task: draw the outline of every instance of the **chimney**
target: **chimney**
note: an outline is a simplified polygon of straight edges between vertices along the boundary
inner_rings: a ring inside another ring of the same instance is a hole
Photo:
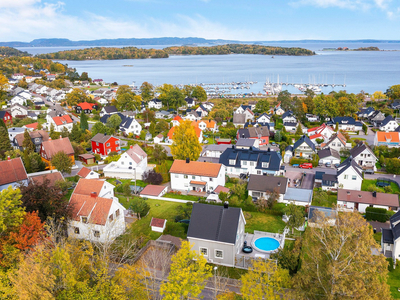
[[[186,163],[190,163],[190,158],[186,158]]]
[[[224,209],[228,209],[229,205],[229,203],[230,202],[226,201],[224,203]]]
[[[133,149],[133,145],[130,145],[130,149]]]
[[[97,192],[91,192],[90,196],[94,198],[98,197],[97,196]]]
[[[8,156],[7,159],[9,162],[11,160],[10,156]]]
[[[376,198],[377,194],[376,190],[375,192],[374,190],[372,193],[372,196]]]
[[[50,136],[48,140],[51,140],[51,138]]]

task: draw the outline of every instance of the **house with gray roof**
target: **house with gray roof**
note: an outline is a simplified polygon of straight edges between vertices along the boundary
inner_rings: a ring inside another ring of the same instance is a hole
[[[198,203],[194,203],[187,235],[187,239],[192,244],[192,249],[205,257],[209,263],[218,264],[231,267],[234,267],[236,262],[235,258],[236,254],[240,253],[244,240],[246,222],[241,208],[229,207],[228,203],[225,203],[224,206],[220,206]]]
[[[395,263],[400,257],[400,211],[396,212],[390,219],[390,228],[386,229],[382,228],[382,233],[381,242],[382,250],[383,254],[387,257],[392,257]]]
[[[293,146],[288,146],[285,150],[285,157],[284,161],[285,163],[289,163],[291,158],[294,157],[309,159],[312,159],[314,154],[316,153],[315,145],[310,139],[307,135],[303,135],[302,137],[295,142]]]
[[[362,169],[351,156],[345,160],[342,164],[340,164],[337,170],[337,176],[338,184],[339,188],[346,189],[361,191],[361,187],[363,179],[363,173]]]
[[[104,107],[103,107],[99,114],[100,116],[101,117],[107,114],[114,114],[118,113],[118,111],[116,107],[114,106],[106,106]]]
[[[130,116],[126,116],[122,121],[119,127],[119,130],[123,133],[127,135],[131,133],[135,135],[140,135],[142,128],[142,127],[139,123],[134,117]]]
[[[394,131],[399,125],[394,118],[390,115],[383,120],[379,127],[379,130],[382,131]]]
[[[254,200],[264,197],[268,197],[269,194],[275,191],[279,193],[279,197],[278,202],[284,202],[284,195],[286,194],[288,187],[288,178],[284,177],[267,176],[263,175],[258,175],[252,174],[249,179],[247,188],[249,196],[253,197]]]
[[[382,122],[385,118],[385,116],[381,111],[377,110],[378,111],[374,111],[368,118],[368,122],[372,124],[376,127],[379,127]]]
[[[285,194],[284,194],[282,202],[287,204],[292,203],[299,206],[307,206],[311,205],[313,194],[313,190],[311,189],[291,188],[288,187]]]
[[[324,164],[329,163],[332,165],[341,163],[340,162],[340,155],[338,151],[334,149],[332,149],[328,147],[317,152],[319,159],[319,164]]]
[[[362,130],[362,123],[358,121],[351,117],[336,117],[331,120],[327,122],[327,125],[332,126],[334,129],[337,123],[338,124],[339,130],[350,131],[358,131]]]
[[[354,147],[350,150],[350,154],[355,162],[362,168],[373,168],[376,172],[376,166],[375,166],[378,160],[378,159],[374,154],[372,150],[365,144],[365,143],[361,142]]]
[[[242,173],[248,174],[269,175],[280,175],[280,168],[282,161],[280,154],[275,151],[268,150],[266,151],[253,148],[249,149],[236,148],[235,146],[231,146],[224,151],[221,155],[219,159],[219,163],[223,164],[226,168],[227,175],[239,175]]]
[[[246,115],[244,114],[239,114],[235,113],[233,116],[233,123],[235,127],[244,127],[244,126],[246,122]]]

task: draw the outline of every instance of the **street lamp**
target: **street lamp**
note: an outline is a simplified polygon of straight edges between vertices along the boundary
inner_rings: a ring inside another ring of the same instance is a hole
[[[214,299],[216,299],[217,293],[217,271],[218,267],[216,265],[214,268]]]

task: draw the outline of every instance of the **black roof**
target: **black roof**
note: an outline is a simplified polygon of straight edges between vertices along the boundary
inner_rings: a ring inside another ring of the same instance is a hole
[[[397,240],[400,236],[400,211],[399,211],[396,213],[391,217],[390,216],[390,220],[392,231],[393,236],[394,240]]]
[[[161,103],[162,101],[157,98],[155,98],[149,101],[150,102]]]
[[[278,188],[280,194],[285,194],[287,189],[287,185],[288,179],[285,177],[272,176],[260,175],[251,174],[249,180],[247,188],[247,190],[252,190],[265,192],[267,191],[271,192],[276,188]]]
[[[188,238],[197,238],[201,239],[235,244],[236,240],[237,231],[239,223],[241,212],[240,208],[231,207],[225,208],[222,206],[211,205],[198,203],[194,203],[187,235]]]
[[[400,126],[398,126],[395,130],[396,132],[400,132]]]
[[[329,147],[318,151],[318,156],[321,160],[321,158],[325,158],[331,156],[332,156],[336,158],[340,159],[340,155],[338,151],[330,148]]]
[[[251,106],[249,105],[241,105],[242,109],[244,110],[248,109],[251,110]]]
[[[336,117],[332,119],[333,120],[329,122],[334,124],[333,125],[337,124],[335,123],[342,124],[358,125],[362,125],[361,122],[357,122],[354,118],[350,117]]]
[[[185,100],[188,104],[192,104],[194,100],[193,98],[185,98]]]
[[[325,173],[325,172],[320,171],[316,171],[315,176],[315,180],[322,180],[323,176]]]
[[[374,108],[372,107],[367,107],[369,108],[365,108],[361,109],[359,113],[358,112],[359,116],[361,114],[368,114],[372,112],[374,112]]]
[[[395,109],[400,108],[400,100],[395,100],[391,105],[392,108]]]
[[[297,127],[298,123],[294,122],[285,122],[284,121],[283,126],[288,126]]]
[[[105,112],[109,114],[111,113],[118,112],[118,111],[115,106],[105,106],[104,108]]]
[[[393,244],[394,242],[393,237],[393,233],[391,229],[382,228],[382,236],[383,242],[389,244]]]
[[[241,168],[241,161],[243,160],[248,161],[252,161],[256,162],[256,169],[268,170],[273,171],[279,171],[281,161],[281,157],[278,153],[274,151],[270,151],[260,150],[253,148],[249,149],[245,149],[227,148],[221,155],[218,162],[228,167],[232,167]],[[262,167],[262,162],[268,162],[269,164],[268,168]],[[229,161],[231,158],[236,160],[234,165],[230,164]]]
[[[292,116],[293,115],[293,111],[289,110],[290,111],[286,111],[284,114],[283,113],[281,117],[282,121],[285,117]]]
[[[6,111],[0,111],[0,118],[3,119],[5,115]]]
[[[123,119],[119,127],[120,127],[121,130],[124,131],[123,129],[128,129],[131,124],[135,119],[131,117],[125,117],[125,119]]]
[[[381,126],[385,126],[386,125],[391,121],[393,120],[394,122],[394,118],[390,115],[389,115],[382,121]]]
[[[360,177],[362,177],[362,170],[360,167],[351,156],[348,158],[340,164],[338,168],[339,170],[337,174],[338,176],[340,175],[346,170],[350,167],[354,167],[353,168]]]
[[[304,135],[298,140],[297,140],[293,146],[293,150],[297,149],[297,147],[298,147],[305,142],[314,152],[315,150],[315,144],[311,141],[309,137],[305,135]]]
[[[360,142],[350,150],[350,154],[353,158],[356,157],[362,152],[367,149],[369,150],[371,154],[373,154],[372,150],[365,144],[362,142]]]
[[[257,127],[263,126],[264,127],[268,127],[268,130],[270,130],[270,124],[274,124],[273,122],[269,123],[261,122],[251,122],[247,121],[244,125],[244,128],[248,128],[249,126],[251,127],[250,125],[252,125],[252,127]]]
[[[100,123],[101,122],[104,124],[106,124],[107,121],[110,116],[111,118],[111,114],[107,114],[103,115],[100,119]],[[120,116],[120,117],[122,121],[121,123],[125,120],[126,116],[125,117],[122,113],[118,112],[117,115]]]

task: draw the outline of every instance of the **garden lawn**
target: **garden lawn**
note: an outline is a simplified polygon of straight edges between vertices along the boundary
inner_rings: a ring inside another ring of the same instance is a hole
[[[124,184],[128,182],[129,184],[134,186],[135,185],[135,181],[133,179],[118,179],[118,180]],[[143,187],[147,186],[147,183],[146,183],[141,180],[136,180],[136,185],[139,186]],[[117,186],[116,181],[117,179],[113,178],[110,178],[106,180],[106,181],[114,185],[115,186]]]
[[[177,207],[183,204],[174,202],[158,200],[150,199],[146,199],[147,203],[149,203],[150,207],[149,214],[145,217],[133,223],[127,231],[130,236],[138,237],[142,235],[148,235],[153,241],[163,234],[161,233],[151,231],[150,224],[152,217],[164,219],[167,219],[167,225],[164,234],[170,234],[182,238],[186,238],[185,226],[187,225],[180,223],[175,223],[174,220],[177,213]]]
[[[282,221],[282,216],[273,214],[258,212],[245,212],[246,225],[245,226],[245,231],[253,234],[255,230],[268,232],[277,233],[282,232],[286,225],[286,223]]]
[[[242,275],[247,273],[248,271],[249,270],[237,268],[224,266],[220,265],[216,265],[208,263],[206,264],[209,265],[212,267],[213,276],[215,274],[214,267],[217,267],[217,272],[218,276],[220,276],[227,277],[233,279],[240,279]],[[213,278],[209,279],[212,280],[212,279]]]
[[[166,193],[163,197],[176,199],[187,200],[193,201],[197,201],[200,199],[206,199],[203,197],[188,195],[180,195],[172,193]]]
[[[361,191],[368,191],[368,187],[371,185],[375,186],[376,187],[378,192],[385,193],[384,189],[376,186],[377,179],[373,179],[367,180],[369,179],[364,179],[362,183]],[[399,188],[394,182],[390,182],[390,186],[392,190],[393,193],[400,193],[400,189]]]
[[[389,275],[387,283],[389,284],[391,293],[393,298],[396,299],[400,299],[400,293],[398,290],[399,287],[400,289],[400,269],[398,266],[397,268],[389,272]]]
[[[327,201],[321,201],[314,198],[313,197],[312,204],[314,206],[327,207],[331,208],[337,204],[337,194],[328,194],[328,198]]]

